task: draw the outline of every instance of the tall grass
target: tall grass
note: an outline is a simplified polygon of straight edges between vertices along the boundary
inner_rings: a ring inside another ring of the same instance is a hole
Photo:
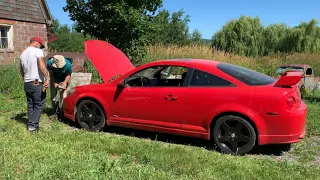
[[[12,98],[21,98],[25,96],[24,91],[24,87],[23,80],[21,76],[18,64],[14,63],[13,64],[7,65],[1,65],[0,68],[0,93],[3,94],[8,95]]]
[[[320,54],[303,53],[287,54],[275,54],[268,56],[253,58],[241,56],[235,54],[224,52],[218,51],[208,46],[204,45],[194,45],[179,47],[180,46],[171,45],[167,46],[163,45],[156,45],[147,47],[147,56],[141,61],[144,63],[159,59],[182,58],[194,58],[214,60],[230,63],[246,67],[270,75],[275,75],[275,72],[278,66],[285,63],[304,64],[309,64],[314,70],[316,76],[320,75]]]

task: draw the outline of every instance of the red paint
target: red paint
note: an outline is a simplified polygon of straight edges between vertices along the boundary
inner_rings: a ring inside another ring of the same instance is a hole
[[[108,50],[104,50],[95,44],[98,41],[91,41],[91,43],[87,43],[86,51],[89,57],[98,59],[92,60],[98,70],[106,79],[117,73],[126,73],[113,81],[109,83],[98,84],[76,87],[76,91],[65,99],[64,108],[65,116],[75,121],[75,114],[74,109],[81,98],[88,97],[94,98],[101,103],[106,113],[107,120],[106,121],[109,126],[116,126],[194,137],[206,139],[211,139],[210,134],[210,125],[213,119],[222,114],[240,114],[247,117],[256,127],[258,136],[258,144],[294,143],[305,137],[305,133],[307,110],[307,106],[301,99],[299,90],[296,85],[292,85],[290,80],[291,87],[275,87],[275,83],[267,85],[257,86],[249,86],[217,69],[218,61],[204,60],[195,59],[191,60],[161,60],[142,65],[136,68],[132,68],[122,54],[109,47],[105,43],[99,44]],[[229,87],[209,87],[179,86],[161,87],[157,86],[151,87],[118,87],[118,84],[123,82],[125,78],[143,69],[150,67],[161,65],[167,65],[180,66],[196,69],[210,73],[229,81],[236,85]],[[296,102],[293,107],[287,105],[287,99],[294,96]],[[291,77],[296,75],[291,73],[284,77]],[[120,67],[118,62],[123,62],[124,67]],[[111,70],[113,68],[112,72],[105,72],[105,69]],[[112,53],[112,58],[105,56]],[[280,80],[285,83],[290,81]],[[101,54],[94,55],[93,52]],[[98,50],[91,47],[91,46],[98,48]]]
[[[99,73],[104,82],[107,82],[112,78],[118,75],[125,73],[129,70],[134,69],[133,65],[130,61],[125,54],[111,44],[103,41],[95,40],[89,40],[85,42],[85,52]]]
[[[303,72],[293,71],[286,71],[275,84],[275,86],[290,86],[295,85],[300,81],[303,74]]]

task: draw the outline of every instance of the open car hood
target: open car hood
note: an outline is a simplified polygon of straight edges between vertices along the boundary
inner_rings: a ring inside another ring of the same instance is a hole
[[[104,41],[96,40],[89,40],[85,42],[85,52],[98,72],[105,83],[108,82],[112,78],[118,75],[124,74],[125,73],[135,68],[134,66],[125,54],[120,50],[111,44]]]
[[[302,78],[303,72],[297,71],[286,71],[277,81],[275,84],[275,86],[283,86],[281,87],[287,86],[291,86],[295,85],[300,82],[301,78]]]

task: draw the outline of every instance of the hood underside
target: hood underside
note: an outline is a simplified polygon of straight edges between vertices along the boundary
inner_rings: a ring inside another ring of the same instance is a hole
[[[135,68],[134,66],[125,54],[120,50],[111,44],[104,41],[96,40],[89,40],[85,42],[85,52],[92,63],[93,64],[100,75],[104,82],[108,82],[112,78],[119,75],[123,74]]]

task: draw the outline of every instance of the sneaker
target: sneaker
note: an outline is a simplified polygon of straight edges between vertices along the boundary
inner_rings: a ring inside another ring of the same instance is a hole
[[[38,131],[39,128],[32,127],[28,127],[28,131],[30,132],[34,132]]]

